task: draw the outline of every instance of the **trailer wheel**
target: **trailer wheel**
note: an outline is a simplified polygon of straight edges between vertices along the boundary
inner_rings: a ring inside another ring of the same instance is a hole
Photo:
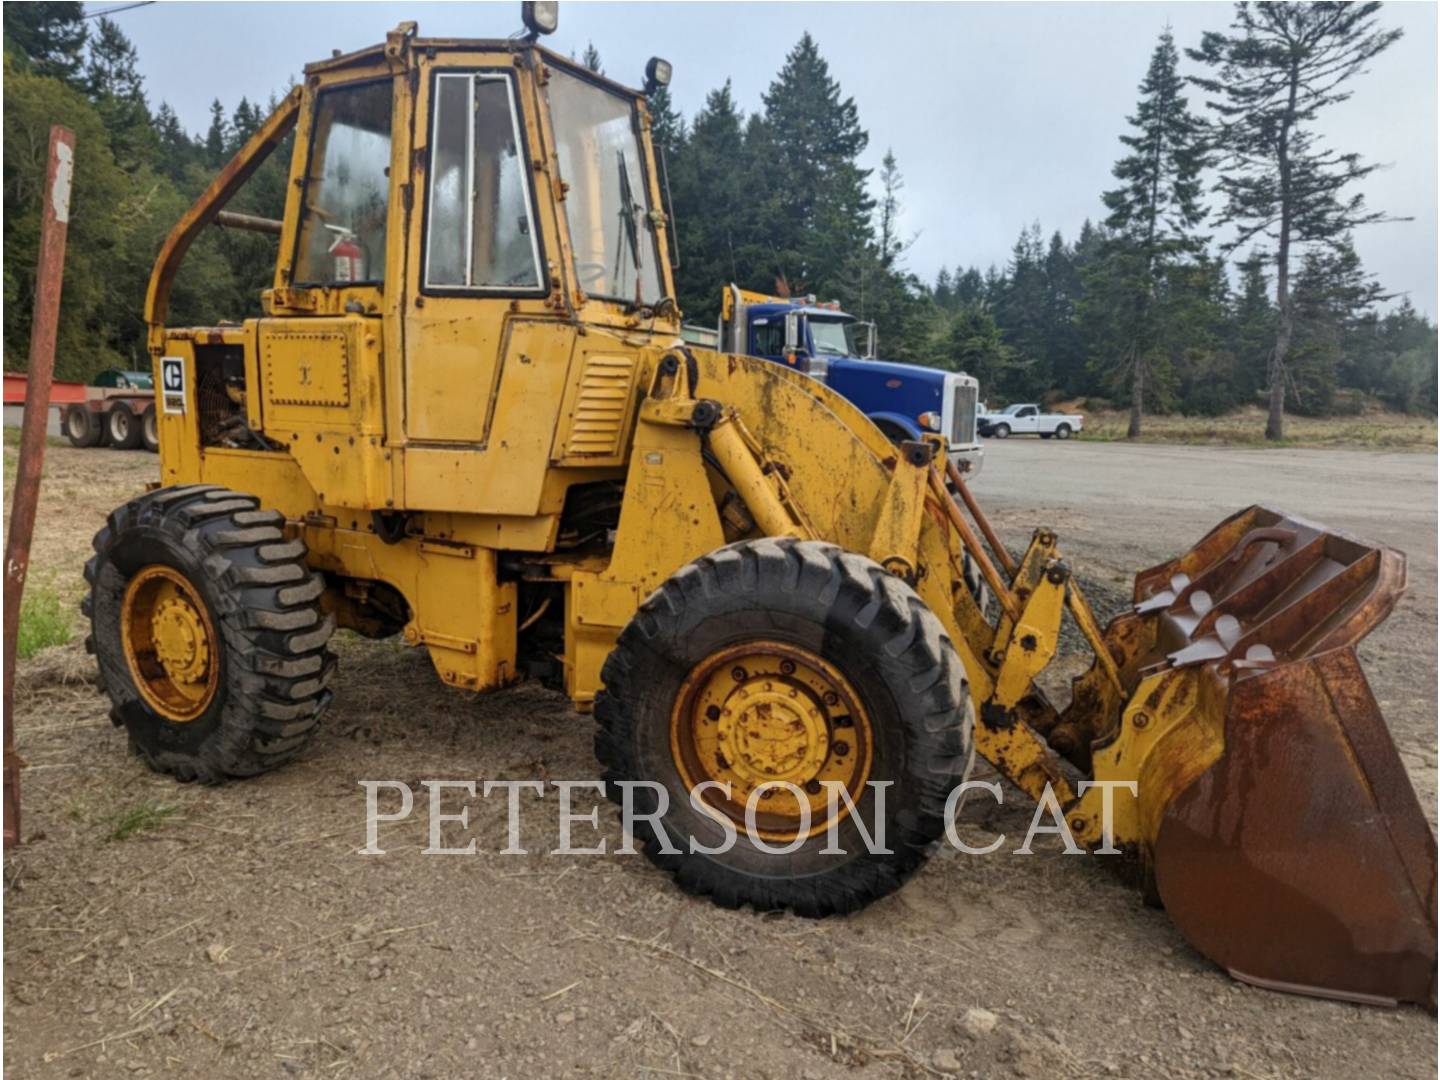
[[[318,606],[323,580],[307,568],[303,542],[283,540],[281,513],[260,509],[256,498],[213,486],[191,485],[154,490],[116,510],[93,540],[96,553],[84,570],[91,591],[81,606],[92,627],[86,645],[98,661],[101,683],[112,701],[111,720],[127,729],[132,749],[154,769],[187,781],[213,782],[261,773],[293,758],[313,737],[332,695],[328,688],[336,663],[327,646],[335,621]]]
[[[151,402],[145,409],[141,418],[142,444],[147,451],[154,453],[159,451],[158,420],[155,403]]]
[[[123,401],[115,401],[105,415],[105,423],[111,447],[118,450],[130,450],[141,446],[143,435],[141,425],[129,404]]]
[[[79,448],[89,448],[100,444],[104,435],[104,429],[99,415],[83,404],[71,404],[65,409],[64,420],[65,433],[72,446]]]
[[[596,754],[605,770],[608,794],[623,804],[622,782],[638,783],[628,791],[637,817],[634,827],[648,857],[688,891],[732,908],[746,903],[815,917],[853,911],[898,888],[925,860],[943,832],[947,798],[971,767],[973,714],[962,666],[938,620],[907,585],[866,558],[820,542],[766,539],[723,547],[679,570],[647,600],[622,633],[603,670],[604,689],[596,698]],[[753,797],[754,835],[747,828],[745,803]],[[833,810],[825,782],[837,785]]]

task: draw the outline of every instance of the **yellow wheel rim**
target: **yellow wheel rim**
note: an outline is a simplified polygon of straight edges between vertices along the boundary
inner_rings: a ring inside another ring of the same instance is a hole
[[[127,585],[121,608],[121,628],[124,653],[136,686],[151,709],[173,722],[189,722],[202,714],[213,700],[218,685],[219,643],[205,605],[191,583],[179,571],[159,564],[145,567]]]
[[[761,784],[787,782],[801,790],[800,798],[788,788],[774,786],[760,793],[755,818],[757,830],[766,841],[783,842],[823,832],[830,824],[828,781],[839,782],[858,805],[871,769],[873,748],[870,717],[847,679],[828,662],[804,648],[777,641],[761,640],[733,646],[712,654],[694,668],[681,687],[670,720],[672,757],[689,790],[708,780],[730,784],[731,798],[712,788],[703,797],[708,806],[743,826],[747,801]],[[844,799],[837,799],[835,818],[843,819],[849,811]],[[803,830],[802,801],[810,810],[810,828]]]

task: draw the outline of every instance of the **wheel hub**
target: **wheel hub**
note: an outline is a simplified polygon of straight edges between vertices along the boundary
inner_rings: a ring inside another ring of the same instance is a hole
[[[672,751],[683,780],[691,789],[706,780],[730,785],[730,798],[712,787],[705,796],[710,807],[743,824],[748,800],[765,785],[792,784],[800,793],[779,786],[761,789],[756,804],[756,829],[767,839],[788,841],[801,833],[807,808],[810,816],[809,836],[829,826],[829,782],[839,782],[854,803],[859,801],[871,766],[871,727],[868,714],[850,684],[832,665],[808,650],[779,641],[755,641],[718,651],[697,665],[681,687],[671,718]],[[841,799],[835,816],[843,818],[849,810]]]
[[[141,569],[128,584],[121,605],[121,630],[125,656],[136,686],[147,705],[162,716],[174,722],[187,722],[201,715],[212,701],[218,685],[218,641],[205,605],[187,578],[175,568],[156,564]]]
[[[818,774],[828,754],[830,741],[824,719],[816,702],[806,692],[803,683],[784,677],[750,677],[726,699],[718,726],[718,741],[730,747],[732,771],[753,785],[778,780],[804,785]]]
[[[163,668],[172,679],[189,684],[202,681],[208,665],[209,649],[200,615],[185,597],[173,597],[162,602],[157,608],[152,618],[152,632],[156,654]]]

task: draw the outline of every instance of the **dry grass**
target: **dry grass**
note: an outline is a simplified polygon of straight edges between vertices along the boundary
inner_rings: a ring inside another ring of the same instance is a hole
[[[1155,415],[1145,417],[1140,442],[1241,445],[1260,447],[1317,447],[1435,452],[1437,443],[1436,418],[1377,411],[1356,416],[1319,418],[1286,416],[1285,440],[1269,443],[1264,436],[1266,414],[1259,407],[1249,407],[1218,417]],[[1085,412],[1084,429],[1079,438],[1094,441],[1114,441],[1126,438],[1129,413],[1122,411]]]

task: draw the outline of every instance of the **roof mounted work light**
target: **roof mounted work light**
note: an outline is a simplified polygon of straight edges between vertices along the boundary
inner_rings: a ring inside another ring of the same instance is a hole
[[[533,36],[548,35],[554,33],[558,26],[558,0],[523,0],[522,5],[522,19],[525,26]]]
[[[672,66],[670,62],[658,57],[652,57],[647,63],[645,71],[645,93],[652,93],[658,88],[667,86],[671,83],[672,71]]]

